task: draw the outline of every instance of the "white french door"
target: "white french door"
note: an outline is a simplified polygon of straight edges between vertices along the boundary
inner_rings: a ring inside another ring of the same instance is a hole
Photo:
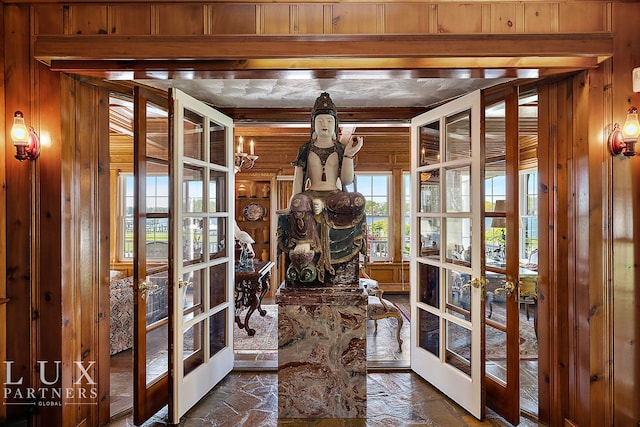
[[[174,143],[173,162],[175,166],[174,181],[175,195],[172,206],[174,222],[173,232],[174,250],[173,329],[172,374],[173,409],[170,421],[174,423],[233,369],[233,280],[234,276],[233,255],[233,123],[232,119],[180,91],[172,89],[170,95]]]
[[[482,385],[484,377],[483,354],[483,340],[484,284],[481,265],[481,247],[482,243],[480,137],[481,97],[477,91],[412,119],[411,170],[412,188],[414,192],[412,211],[412,229],[417,237],[411,245],[411,277],[416,279],[411,289],[411,368],[479,419],[484,417],[484,398]]]

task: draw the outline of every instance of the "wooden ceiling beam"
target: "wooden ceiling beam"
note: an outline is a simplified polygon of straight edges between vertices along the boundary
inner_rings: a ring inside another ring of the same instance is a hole
[[[237,127],[248,126],[253,126],[256,122],[261,123],[266,126],[270,123],[278,123],[278,126],[282,126],[282,123],[299,123],[310,124],[310,108],[244,108],[214,107],[223,113],[233,118]],[[363,122],[372,123],[407,123],[414,117],[426,111],[426,107],[394,107],[390,108],[382,107],[364,108],[347,107],[339,109],[338,114],[339,124],[343,124]]]
[[[216,79],[395,79],[436,78],[532,78],[597,67],[600,58],[592,57],[514,58],[411,58],[375,59],[351,58],[347,61],[331,59],[314,59],[222,61],[184,60],[178,61],[156,60],[51,60],[49,66],[54,71],[67,72],[116,80],[155,79],[183,79],[187,78]]]
[[[563,57],[604,57],[613,55],[613,33],[563,33],[559,34],[436,34],[414,35],[311,35],[281,36],[259,35],[136,36],[96,35],[36,35],[34,42],[34,57],[45,62],[53,60],[111,60],[158,59],[172,60],[273,59],[312,58],[316,59],[355,58],[480,58],[486,57],[505,58],[529,58],[533,62],[536,58]],[[322,52],[322,56],[309,54]]]

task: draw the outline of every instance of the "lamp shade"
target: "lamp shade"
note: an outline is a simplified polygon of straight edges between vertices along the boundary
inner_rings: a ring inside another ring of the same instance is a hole
[[[504,217],[495,217],[492,219],[491,226],[493,228],[506,228],[506,218]],[[505,212],[506,210],[506,200],[496,200],[494,210],[494,212]]]
[[[625,139],[637,139],[640,134],[640,124],[638,118],[638,111],[636,107],[630,107],[627,113],[627,116],[624,124],[622,130],[623,135]]]
[[[27,146],[29,139],[29,132],[27,127],[25,123],[23,113],[20,111],[16,111],[14,115],[14,119],[13,124],[11,130],[11,137],[13,142],[15,146]]]
[[[11,130],[11,137],[15,147],[16,147],[16,158],[21,161],[28,160],[34,160],[40,155],[40,144],[38,136],[32,127],[27,127],[25,123],[24,116],[21,111],[16,111],[14,114],[14,121]]]

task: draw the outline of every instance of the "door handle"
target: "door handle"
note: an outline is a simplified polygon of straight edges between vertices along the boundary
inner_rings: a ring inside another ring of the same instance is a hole
[[[184,287],[186,287],[193,286],[193,282],[189,281],[185,281],[181,279],[178,281],[178,285],[180,289]]]
[[[138,286],[138,290],[140,294],[140,298],[144,300],[145,300],[147,291],[150,290],[155,290],[159,288],[159,285],[155,284],[149,284],[145,281],[141,281]]]
[[[516,287],[514,282],[510,281],[506,281],[503,287],[496,288],[494,292],[497,294],[504,291],[507,298],[510,298]]]
[[[485,298],[486,288],[486,280],[484,277],[478,278],[479,277],[474,277],[467,283],[461,286],[463,291],[470,287],[473,287],[481,290],[481,298],[483,299]]]

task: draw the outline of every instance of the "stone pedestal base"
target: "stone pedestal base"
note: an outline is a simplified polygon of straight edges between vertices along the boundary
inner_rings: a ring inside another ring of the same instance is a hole
[[[367,295],[356,285],[352,287],[333,287],[302,289],[288,289],[281,285],[276,296],[278,307],[278,418],[366,418],[366,329]]]

